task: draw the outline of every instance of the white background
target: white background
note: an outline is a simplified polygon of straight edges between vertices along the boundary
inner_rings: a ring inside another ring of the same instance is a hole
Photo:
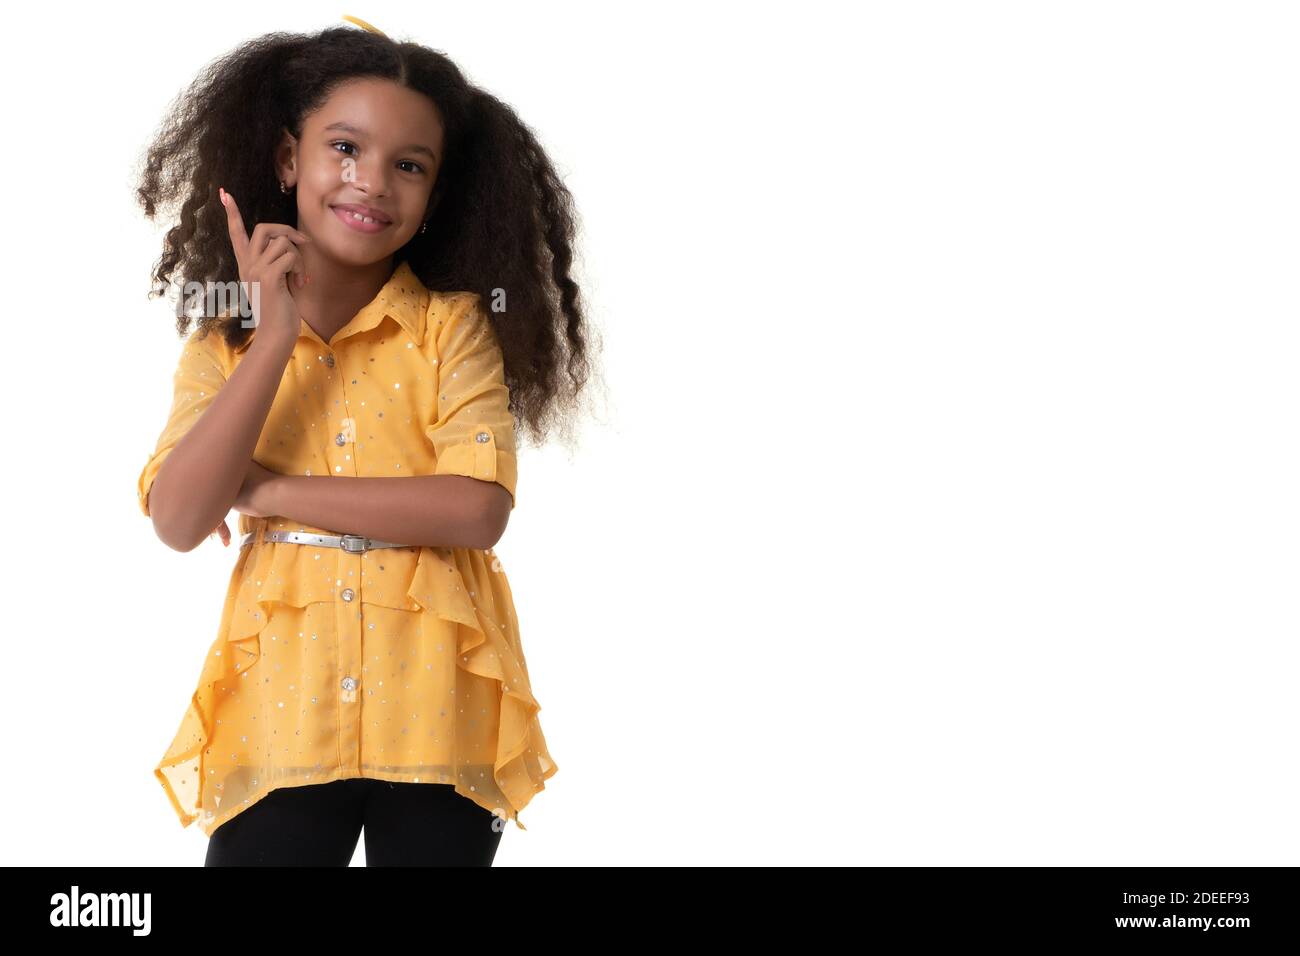
[[[536,130],[578,202],[582,288],[603,348],[607,402],[572,454],[558,446],[520,456],[519,506],[498,549],[514,592],[541,721],[559,771],[505,834],[495,864],[1294,865],[1297,861],[1297,412],[1300,18],[1291,4],[1167,3],[649,4],[483,3],[422,7],[373,0],[362,7],[228,2],[217,17],[181,4],[13,9],[6,23],[5,403],[11,427],[3,720],[6,864],[201,866],[206,837],[180,824],[152,771],[172,739],[215,633],[234,551],[214,540],[185,555],[165,548],[137,507],[134,483],[166,419],[178,342],[168,302],[145,298],[161,234],[134,205],[134,168],[167,104],[205,63],[258,33],[324,29],[346,12],[445,52]]]

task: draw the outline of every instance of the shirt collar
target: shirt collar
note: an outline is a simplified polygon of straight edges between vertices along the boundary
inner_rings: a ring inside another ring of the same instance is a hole
[[[431,294],[404,259],[373,300],[365,306],[346,324],[335,333],[330,343],[325,343],[317,333],[302,319],[300,334],[328,347],[332,347],[349,336],[377,327],[386,316],[395,320],[410,336],[417,346],[423,343]],[[256,328],[235,352],[242,353],[249,347],[256,332]]]

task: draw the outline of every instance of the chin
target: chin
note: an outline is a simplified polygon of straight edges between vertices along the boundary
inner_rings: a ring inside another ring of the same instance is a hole
[[[400,247],[394,248],[371,246],[366,248],[350,247],[340,247],[335,245],[322,247],[320,251],[327,260],[345,268],[357,268],[366,267],[395,255]]]

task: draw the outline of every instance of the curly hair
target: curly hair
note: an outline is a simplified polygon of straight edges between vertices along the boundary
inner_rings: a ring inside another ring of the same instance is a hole
[[[431,290],[477,292],[486,303],[502,288],[510,295],[506,313],[486,310],[502,350],[511,408],[518,426],[540,442],[557,422],[567,434],[591,371],[592,332],[586,325],[578,287],[570,275],[576,229],[573,200],[537,139],[511,107],[470,83],[450,58],[423,45],[349,27],[333,27],[314,34],[269,33],[252,40],[210,63],[171,104],[144,158],[136,195],[148,219],[175,217],[153,271],[150,299],[166,294],[170,283],[180,288],[239,282],[238,268],[218,190],[221,185],[236,196],[248,231],[261,221],[297,225],[296,195],[280,192],[272,157],[284,129],[300,139],[304,118],[320,107],[343,81],[359,78],[385,78],[430,98],[443,120],[446,153],[433,190],[437,228],[418,233],[396,253]],[[215,329],[235,349],[252,333],[238,317],[204,315],[196,320],[204,334]],[[177,309],[177,332],[187,336],[192,317]]]

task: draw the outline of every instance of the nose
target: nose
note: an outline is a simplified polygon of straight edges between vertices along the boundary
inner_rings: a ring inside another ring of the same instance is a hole
[[[365,165],[359,164],[356,168],[356,178],[352,185],[360,191],[368,196],[379,198],[387,196],[389,187],[387,170],[378,169],[372,165]]]

